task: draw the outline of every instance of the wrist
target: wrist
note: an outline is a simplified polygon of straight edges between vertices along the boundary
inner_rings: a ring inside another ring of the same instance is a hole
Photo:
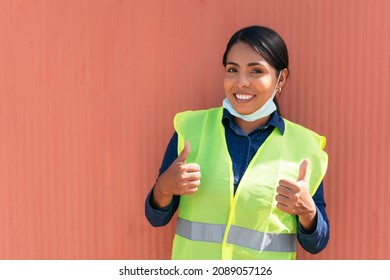
[[[309,233],[314,231],[316,227],[317,223],[317,213],[316,208],[315,210],[301,215],[299,215],[299,221],[301,225],[302,229]]]
[[[153,189],[152,198],[152,200],[153,204],[159,208],[163,208],[170,204],[171,201],[173,196],[172,194],[167,194],[163,192],[163,191],[157,182]]]

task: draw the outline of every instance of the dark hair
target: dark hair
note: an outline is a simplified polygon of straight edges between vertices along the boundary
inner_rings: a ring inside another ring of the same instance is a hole
[[[284,41],[278,33],[271,29],[266,27],[260,26],[251,26],[242,29],[236,32],[230,39],[226,47],[222,62],[225,67],[226,65],[227,56],[232,46],[238,42],[244,42],[250,45],[257,52],[271,65],[279,72],[284,69],[288,67],[288,51],[286,45]]]
[[[225,52],[223,56],[222,62],[224,66],[226,66],[227,56],[232,46],[238,42],[242,42],[246,43],[252,47],[257,52],[272,66],[276,69],[277,73],[275,74],[278,76],[281,70],[288,68],[289,61],[288,56],[288,51],[285,43],[281,36],[275,31],[267,27],[261,26],[249,26],[238,31],[232,36],[227,44]],[[274,101],[280,115],[280,109],[276,98],[275,96]]]

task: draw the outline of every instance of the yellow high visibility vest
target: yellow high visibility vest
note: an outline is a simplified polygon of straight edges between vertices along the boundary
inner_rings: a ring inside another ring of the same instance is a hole
[[[223,107],[204,110],[183,112],[175,115],[174,124],[178,137],[178,154],[182,151],[185,141],[190,141],[191,149],[186,163],[199,163],[201,172],[201,183],[196,194],[181,196],[171,259],[296,259],[296,244],[297,222],[295,216],[284,213],[276,207],[276,188],[280,179],[297,180],[300,164],[305,159],[311,159],[306,178],[309,183],[310,192],[313,197],[326,172],[328,159],[324,149],[326,139],[310,130],[286,120],[284,135],[276,128],[261,146],[251,161],[234,194],[232,163],[227,147],[224,128],[222,121]]]

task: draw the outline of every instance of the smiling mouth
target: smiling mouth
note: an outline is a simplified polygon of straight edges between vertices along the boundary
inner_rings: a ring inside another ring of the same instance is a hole
[[[248,102],[255,98],[255,95],[249,94],[234,94],[235,100],[238,102]]]

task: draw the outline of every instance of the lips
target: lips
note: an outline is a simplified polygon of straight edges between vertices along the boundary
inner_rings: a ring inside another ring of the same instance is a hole
[[[236,93],[238,94],[234,94],[235,100],[240,103],[244,102],[248,102],[255,98],[255,95],[251,94],[243,93]]]

